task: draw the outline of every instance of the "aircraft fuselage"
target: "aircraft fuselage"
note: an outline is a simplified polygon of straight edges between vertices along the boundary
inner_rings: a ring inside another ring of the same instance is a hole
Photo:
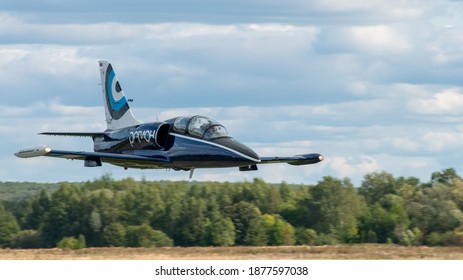
[[[117,160],[104,160],[110,163],[128,168],[168,168],[186,170],[201,168],[248,166],[253,165],[260,162],[260,158],[253,150],[229,136],[225,136],[207,140],[201,137],[192,136],[187,133],[175,132],[173,128],[173,120],[169,121],[161,122],[146,123],[122,129],[107,131],[100,136],[93,137],[94,143],[94,151],[104,153],[112,153],[145,157],[156,159],[166,158],[166,163],[141,161],[139,162],[120,162]]]

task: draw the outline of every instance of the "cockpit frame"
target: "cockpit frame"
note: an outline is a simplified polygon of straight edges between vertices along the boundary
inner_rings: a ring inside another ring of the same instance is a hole
[[[228,133],[226,128],[221,124],[215,120],[211,118],[199,115],[192,116],[183,116],[173,119],[173,132],[194,137],[201,139],[208,140],[213,140],[219,138],[230,137]]]

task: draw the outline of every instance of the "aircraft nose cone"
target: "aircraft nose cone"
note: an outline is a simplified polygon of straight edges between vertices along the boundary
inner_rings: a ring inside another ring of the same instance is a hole
[[[214,140],[214,142],[227,147],[230,149],[232,149],[235,153],[239,154],[244,158],[256,163],[260,162],[260,157],[250,148],[238,141],[233,138],[219,138]]]
[[[252,149],[248,147],[243,144],[242,143],[243,148],[242,149],[242,153],[248,156],[254,160],[254,161],[259,162],[260,162],[260,158],[257,154],[257,153],[252,150]]]

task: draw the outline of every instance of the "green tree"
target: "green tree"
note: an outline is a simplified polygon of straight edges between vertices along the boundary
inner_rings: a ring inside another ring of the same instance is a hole
[[[262,225],[267,235],[267,241],[268,245],[272,246],[287,245],[294,245],[296,241],[295,238],[295,233],[293,227],[279,216],[277,215],[264,214],[261,218],[262,220]]]
[[[79,235],[79,237],[78,238],[72,237],[65,237],[59,241],[56,245],[57,248],[66,249],[73,249],[73,250],[85,248],[85,239],[83,235]]]
[[[85,236],[83,234],[79,234],[78,239],[78,244],[79,248],[84,248],[86,247],[86,243]]]
[[[243,241],[243,245],[254,246],[264,246],[268,245],[268,238],[266,234],[265,229],[262,225],[260,221],[260,220],[255,219],[257,220],[251,220],[250,225],[249,223],[249,228],[247,229],[245,237]]]
[[[427,235],[433,232],[443,233],[451,231],[460,226],[463,225],[463,213],[457,205],[453,191],[455,189],[452,185],[448,185],[440,183],[434,183],[431,187],[427,187],[419,191],[411,202],[407,204],[407,213],[410,218],[412,228],[413,227],[418,227],[423,234]]]
[[[19,231],[15,236],[14,235],[11,241],[11,247],[13,248],[30,249],[36,248],[40,248],[43,246],[42,243],[42,238],[41,233],[35,230],[21,230],[23,231]]]
[[[358,190],[359,194],[364,196],[366,201],[368,205],[372,205],[380,200],[384,196],[388,194],[397,194],[398,185],[396,180],[391,173],[384,172],[377,172],[371,173],[366,175],[363,180],[361,185]]]
[[[397,227],[402,227],[404,232],[408,227],[403,223],[406,223],[401,216],[396,214],[393,210],[382,207],[380,203],[376,203],[373,207],[371,211],[372,215],[371,228],[376,234],[377,240],[380,243],[385,243],[389,241],[396,241],[397,237],[395,231]]]
[[[182,238],[178,238],[179,245],[188,246],[203,246],[207,245],[208,241],[209,232],[208,232],[211,221],[208,216],[207,209],[207,202],[204,198],[189,197],[183,204],[181,216],[179,218],[178,227],[177,229],[179,233],[181,233]]]
[[[460,228],[456,228],[456,229],[452,231],[448,231],[441,235],[441,239],[442,245],[447,246],[463,246],[463,230],[460,226]]]
[[[295,194],[294,193],[286,182],[282,182],[279,187],[279,194],[281,198],[281,200],[285,203],[289,203],[293,202],[295,198]]]
[[[46,246],[52,247],[56,245],[62,238],[72,236],[77,236],[82,233],[85,228],[88,228],[88,214],[84,213],[81,208],[82,190],[80,186],[75,184],[63,183],[57,191],[52,194],[50,207],[45,216],[43,222],[41,229],[44,240]]]
[[[165,205],[164,210],[160,215],[156,215],[152,220],[151,225],[161,230],[174,239],[176,245],[180,245],[181,242],[179,242],[182,238],[178,230],[181,225],[180,220],[182,214],[183,202],[187,197],[187,185],[183,182],[167,182],[165,186],[160,193]]]
[[[433,232],[426,236],[425,241],[424,243],[429,246],[438,246],[442,245],[442,234],[435,232]]]
[[[45,190],[42,190],[38,197],[30,199],[27,203],[29,203],[24,211],[25,213],[22,220],[22,228],[29,229],[37,229],[42,225],[45,214],[49,209],[51,204],[50,198]]]
[[[212,245],[217,246],[233,246],[235,243],[235,228],[233,223],[230,218],[220,218],[212,223],[210,227],[211,241]]]
[[[148,224],[144,224],[139,226],[129,226],[126,232],[127,246],[132,247],[147,247],[145,248],[154,247],[167,247],[173,245],[173,241],[166,234],[161,231],[155,230],[151,228]]]
[[[357,193],[353,186],[348,179],[340,180],[328,176],[323,178],[323,180],[309,190],[310,196],[300,202],[300,208],[305,217],[305,222],[296,226],[300,226],[313,229],[320,233],[332,234],[344,242],[352,242],[358,239],[359,232],[358,227],[357,220],[363,211],[365,204],[361,197]]]
[[[124,226],[120,223],[116,222],[114,222],[105,227],[102,234],[103,243],[105,246],[114,247],[122,247],[126,246],[126,230]]]
[[[20,228],[13,214],[12,214],[6,210],[5,209],[1,203],[0,204],[0,247],[4,248],[5,247],[9,246],[10,243],[12,239],[20,230]]]
[[[373,216],[370,207],[369,207],[365,209],[364,210],[358,219],[358,225],[359,229],[360,241],[362,243],[377,243],[378,241],[376,233],[374,230],[373,223]]]
[[[463,181],[460,179],[454,178],[451,190],[451,198],[454,203],[455,203],[459,210],[463,211]]]
[[[285,222],[281,237],[282,237],[282,244],[280,245],[294,245],[296,244],[296,240],[295,231],[294,227],[290,224],[286,222]]]
[[[95,246],[101,245],[101,240],[102,228],[103,226],[100,213],[96,211],[92,211],[89,218],[89,224],[91,236],[92,244],[97,245]]]
[[[267,245],[267,236],[264,228],[261,223],[261,213],[259,209],[254,205],[248,202],[241,201],[225,209],[227,214],[233,222],[235,228],[236,236],[236,245]]]
[[[449,169],[445,169],[440,172],[436,172],[432,173],[431,178],[431,184],[435,184],[437,183],[442,184],[451,185],[455,179],[461,180],[461,177],[457,174],[455,169],[451,168],[447,168]]]
[[[138,224],[149,223],[155,218],[162,214],[164,211],[165,206],[158,188],[156,187],[145,186],[137,185],[133,180],[125,182],[125,184],[134,185],[126,195],[122,198],[124,206],[123,213],[126,215],[123,217],[127,224],[138,225]]]
[[[310,246],[314,245],[318,237],[317,233],[316,231],[312,229],[300,228],[296,228],[295,230],[296,244],[299,245],[310,245]]]

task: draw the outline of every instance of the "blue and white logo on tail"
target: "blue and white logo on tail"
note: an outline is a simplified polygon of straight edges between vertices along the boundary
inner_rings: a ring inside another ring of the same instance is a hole
[[[106,61],[99,61],[100,71],[105,108],[107,127],[110,130],[118,129],[139,124],[141,123],[135,119],[122,89],[115,73],[110,63]]]

